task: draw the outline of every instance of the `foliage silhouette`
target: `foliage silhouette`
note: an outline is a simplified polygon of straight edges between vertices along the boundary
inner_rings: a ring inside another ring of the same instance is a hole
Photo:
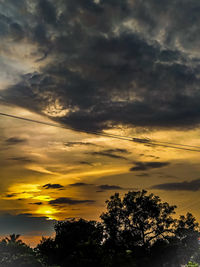
[[[182,215],[178,220],[173,218],[176,206],[171,206],[165,202],[161,202],[160,198],[152,194],[147,195],[147,191],[144,190],[136,192],[128,192],[122,200],[117,192],[106,201],[107,207],[107,211],[101,215],[105,231],[107,235],[104,244],[113,256],[115,259],[117,254],[129,250],[132,254],[133,262],[138,266],[155,266],[177,267],[187,263],[193,254],[197,251],[199,246],[198,243],[199,229],[198,224],[192,214],[188,213],[186,217]]]
[[[173,232],[173,228],[174,220],[171,215],[175,214],[174,213],[175,206],[171,206],[167,203],[162,203],[159,197],[152,195],[154,194],[147,195],[147,193],[144,189],[143,191],[133,192],[128,192],[122,201],[117,192],[114,196],[111,196],[110,200],[106,201],[107,205],[107,212],[102,214],[101,217],[105,226],[106,233],[108,234],[107,240],[115,247],[119,246],[127,249],[131,249],[136,246],[145,247],[147,248],[154,242],[159,238],[163,238]]]
[[[55,226],[56,235],[54,239],[50,238],[43,238],[39,245],[37,246],[37,250],[40,255],[42,255],[47,264],[57,264],[60,266],[95,266],[93,265],[100,266],[99,263],[101,260],[102,253],[101,252],[101,244],[103,237],[103,229],[101,224],[97,222],[93,221],[87,221],[83,219],[73,219],[62,222],[58,222]]]
[[[13,234],[1,240],[0,245],[0,266],[3,267],[42,267],[42,265],[33,250],[19,239],[20,235]]]
[[[58,222],[55,226],[55,238],[43,238],[37,248],[37,252],[42,258],[44,263],[50,265],[57,265],[63,267],[68,267],[73,266],[78,267],[83,266],[112,267],[116,266],[127,267],[178,267],[186,263],[190,260],[192,255],[198,254],[199,248],[198,240],[199,234],[199,227],[194,217],[189,213],[185,216],[181,215],[179,219],[174,219],[175,210],[176,206],[171,206],[167,203],[161,201],[159,197],[142,190],[137,192],[128,192],[122,199],[117,192],[106,201],[107,209],[100,217],[102,222],[88,221],[81,219],[71,219],[66,221]]]
[[[20,244],[22,244],[22,240],[19,239],[20,235],[18,234],[13,234],[9,235],[9,237],[6,237],[5,240],[8,244],[14,243],[13,244],[15,243]]]

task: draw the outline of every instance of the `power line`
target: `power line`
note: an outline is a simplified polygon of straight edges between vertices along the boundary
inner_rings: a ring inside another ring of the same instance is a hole
[[[89,134],[93,134],[108,137],[115,138],[124,140],[131,141],[131,137],[121,136],[110,134],[104,133],[91,130],[87,130],[79,129],[67,126],[55,124],[54,123],[50,123],[36,120],[26,118],[4,113],[0,113],[0,116],[4,116],[9,117],[16,119],[27,121],[29,122],[41,124],[54,127],[66,129],[76,131],[85,133]]]
[[[171,142],[157,141],[151,140],[151,142],[154,142],[162,144],[173,145],[179,145],[185,147],[195,148],[200,149],[200,147],[198,146],[190,145],[182,144],[178,144]]]
[[[183,144],[179,144],[171,142],[159,141],[153,139],[149,139],[145,138],[144,139],[138,138],[133,138],[133,141],[136,142],[146,144],[153,144],[163,146],[171,147],[171,144],[173,146],[180,146],[184,148],[187,148],[188,151],[188,149],[191,150],[188,148],[193,148],[200,149],[200,147],[199,146],[189,145]],[[170,146],[168,146],[169,144]]]
[[[0,116],[4,116],[16,119],[21,120],[27,121],[32,123],[36,123],[48,126],[66,129],[84,133],[88,134],[92,134],[96,135],[101,136],[118,139],[127,141],[131,141],[136,143],[140,143],[149,146],[158,146],[172,148],[182,150],[197,152],[200,152],[200,147],[196,146],[187,145],[161,141],[158,141],[146,138],[141,138],[126,136],[119,135],[106,133],[94,131],[95,130],[87,130],[79,129],[68,126],[60,125],[52,123],[36,120],[14,115],[5,113],[0,113]]]

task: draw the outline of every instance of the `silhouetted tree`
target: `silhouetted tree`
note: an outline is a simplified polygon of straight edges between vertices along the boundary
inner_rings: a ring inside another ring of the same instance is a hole
[[[147,191],[143,190],[144,191],[132,192],[128,192],[122,200],[117,192],[110,199],[106,201],[107,205],[107,211],[100,216],[103,221],[107,235],[107,242],[111,243],[113,247],[123,247],[127,249],[131,249],[136,246],[148,248],[149,246],[159,238],[163,238],[171,232],[173,232],[174,219],[171,217],[174,213],[175,206],[171,206],[167,203],[162,203],[159,197],[152,194],[147,195]]]
[[[45,264],[50,265],[50,266],[59,261],[59,254],[58,249],[56,245],[56,243],[54,239],[49,237],[50,238],[46,238],[42,237],[42,239],[38,245],[37,246],[35,250],[37,254],[42,260]]]
[[[181,215],[178,221],[177,219],[176,226],[175,231],[174,231],[176,242],[178,243],[177,254],[180,258],[179,262],[183,264],[185,264],[190,260],[191,256],[195,254],[195,252],[199,250],[199,245],[198,241],[199,235],[199,226],[192,214],[188,213],[187,212],[186,216]]]
[[[46,264],[51,265],[57,265],[63,267],[94,267],[127,267],[179,267],[183,264],[186,264],[199,249],[198,241],[199,233],[199,227],[194,217],[190,213],[177,219],[173,218],[176,206],[172,206],[165,202],[161,202],[160,198],[144,190],[136,192],[128,192],[122,199],[117,192],[106,201],[107,207],[107,211],[101,215],[102,223],[94,221],[87,221],[83,219],[72,219],[65,221],[58,222],[55,226],[55,238],[43,238],[36,250]]]
[[[20,235],[21,234],[13,234],[9,235],[9,237],[6,237],[5,240],[7,243],[12,244],[10,243],[15,244],[13,243],[18,244],[22,244],[22,240],[19,239]]]
[[[114,260],[120,254],[125,256],[125,251],[129,250],[131,253],[133,261],[137,266],[162,266],[177,267],[184,263],[185,265],[198,248],[198,225],[192,215],[188,213],[186,217],[182,216],[177,220],[172,217],[175,213],[176,206],[171,206],[165,202],[161,202],[160,198],[152,194],[147,195],[147,191],[143,190],[144,191],[132,192],[128,192],[122,200],[117,192],[106,201],[107,207],[107,211],[101,215],[106,235],[104,245]]]
[[[196,252],[199,248],[198,240],[199,234],[198,230],[199,230],[198,224],[192,214],[187,213],[186,217],[182,215],[178,220],[175,220],[173,235],[170,235],[165,238],[164,242],[156,242],[151,249],[151,254],[152,256],[151,261],[155,267],[160,266],[175,267],[187,264],[187,263]]]
[[[55,230],[56,234],[54,239],[49,238],[47,239],[43,239],[37,247],[37,251],[42,255],[44,260],[49,264],[57,264],[61,266],[100,266],[102,258],[101,250],[101,246],[103,231],[101,224],[97,222],[93,221],[87,221],[83,219],[70,219],[70,220],[58,222],[55,226]]]
[[[42,267],[42,266],[41,262],[37,259],[36,255],[33,250],[19,239],[20,235],[13,234],[8,237],[5,238],[0,241],[0,266],[3,267]]]

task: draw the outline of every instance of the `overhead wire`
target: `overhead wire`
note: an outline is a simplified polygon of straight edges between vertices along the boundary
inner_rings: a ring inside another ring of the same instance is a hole
[[[16,119],[22,120],[35,123],[41,124],[54,127],[66,129],[76,131],[85,133],[89,134],[93,134],[108,137],[115,138],[129,141],[130,139],[129,137],[123,136],[119,136],[107,133],[99,132],[93,130],[89,130],[79,129],[68,126],[57,124],[35,120],[23,117],[21,117],[9,114],[4,113],[0,113],[0,116],[4,116],[9,117]]]
[[[0,112],[0,116],[3,116],[25,121],[33,123],[36,123],[48,126],[66,129],[70,130],[84,133],[88,134],[92,134],[105,137],[118,139],[120,140],[131,141],[137,143],[143,144],[149,146],[158,146],[171,148],[195,152],[200,152],[200,148],[199,146],[195,146],[183,144],[180,144],[171,142],[159,141],[147,138],[139,138],[130,136],[126,136],[108,133],[95,131],[96,130],[88,130],[80,129],[64,125],[47,122],[31,119],[23,117],[5,113]]]

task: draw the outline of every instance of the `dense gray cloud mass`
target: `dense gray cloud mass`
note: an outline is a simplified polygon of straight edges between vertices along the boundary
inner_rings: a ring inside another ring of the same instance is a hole
[[[200,17],[199,19],[200,4],[198,1],[192,0],[185,0],[171,1],[167,0],[161,1],[150,0],[149,2],[136,0],[135,3],[134,18],[137,20],[138,26],[142,28],[145,33],[149,35],[149,37],[157,38],[158,40],[160,34],[160,41],[171,48],[180,47],[184,50],[192,53],[194,50],[199,51],[199,33]]]
[[[21,214],[17,215],[3,214],[5,215],[0,215],[0,235],[7,235],[13,233],[24,235],[52,235],[54,228],[53,230],[54,223],[55,225],[55,220],[49,220],[48,221],[46,217],[35,217],[28,214]]]
[[[200,121],[199,58],[199,39],[200,21],[199,16],[200,4],[195,0],[161,1],[102,0],[98,3],[92,0],[60,0],[56,1],[46,0],[25,0],[15,1],[10,0],[0,3],[0,35],[2,39],[10,42],[29,43],[37,46],[37,61],[44,61],[48,58],[48,64],[44,64],[38,71],[21,75],[21,81],[1,92],[1,101],[20,106],[41,114],[47,114],[60,123],[69,125],[74,128],[88,130],[103,130],[119,124],[133,126],[158,127],[165,127],[172,128],[176,127],[187,128],[198,126]],[[4,15],[4,9],[9,11]]]

